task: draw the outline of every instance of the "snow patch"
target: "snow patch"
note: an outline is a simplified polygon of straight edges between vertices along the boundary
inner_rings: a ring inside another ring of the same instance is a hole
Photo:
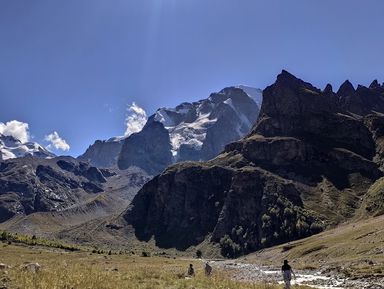
[[[154,119],[159,122],[161,122],[164,126],[165,127],[170,127],[174,126],[174,123],[171,117],[170,117],[165,109],[161,109],[156,112],[155,117]]]
[[[200,150],[206,137],[206,133],[207,129],[215,123],[218,119],[210,119],[210,113],[205,114],[200,114],[198,118],[193,122],[190,123],[182,122],[176,126],[168,126],[164,127],[169,131],[171,141],[172,149],[172,153],[175,157],[181,145],[187,145],[197,150]]]

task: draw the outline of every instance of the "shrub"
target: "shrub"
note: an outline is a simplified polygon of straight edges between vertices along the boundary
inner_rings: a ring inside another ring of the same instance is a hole
[[[242,249],[240,245],[234,242],[233,241],[228,235],[223,236],[220,241],[221,253],[224,257],[231,258],[235,258],[241,255],[242,253]]]

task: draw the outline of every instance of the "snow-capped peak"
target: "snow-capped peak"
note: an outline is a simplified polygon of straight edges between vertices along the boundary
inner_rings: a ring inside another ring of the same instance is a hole
[[[13,158],[23,157],[29,155],[44,158],[50,158],[56,156],[37,143],[33,142],[27,142],[23,143],[17,139],[12,136],[7,136],[0,133],[0,160],[12,159]]]

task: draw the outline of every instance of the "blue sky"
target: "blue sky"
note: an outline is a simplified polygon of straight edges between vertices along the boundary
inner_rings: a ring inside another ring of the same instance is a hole
[[[134,101],[151,115],[157,107],[170,106],[207,97],[210,93],[231,85],[246,84],[262,88],[272,83],[277,75],[283,68],[320,87],[329,82],[337,87],[346,79],[367,85],[375,78],[384,82],[384,16],[384,0],[290,0],[64,0],[0,0],[0,123],[16,120],[29,124],[29,131],[34,140],[46,144],[44,137],[56,131],[72,147],[63,154],[79,155],[95,140],[124,134],[126,127],[127,106]]]

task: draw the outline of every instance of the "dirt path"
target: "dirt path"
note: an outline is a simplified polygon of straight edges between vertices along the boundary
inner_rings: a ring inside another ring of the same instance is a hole
[[[320,272],[310,271],[296,271],[296,279],[293,284],[305,285],[316,288],[323,289],[343,289],[347,288],[354,289],[384,289],[384,279],[367,278],[363,280],[354,280],[346,278],[340,275],[325,275]],[[283,283],[282,277],[279,268],[263,267],[256,264],[241,263],[239,262],[228,260],[223,261],[210,261],[211,267],[230,272],[235,280],[247,282],[252,282]]]

